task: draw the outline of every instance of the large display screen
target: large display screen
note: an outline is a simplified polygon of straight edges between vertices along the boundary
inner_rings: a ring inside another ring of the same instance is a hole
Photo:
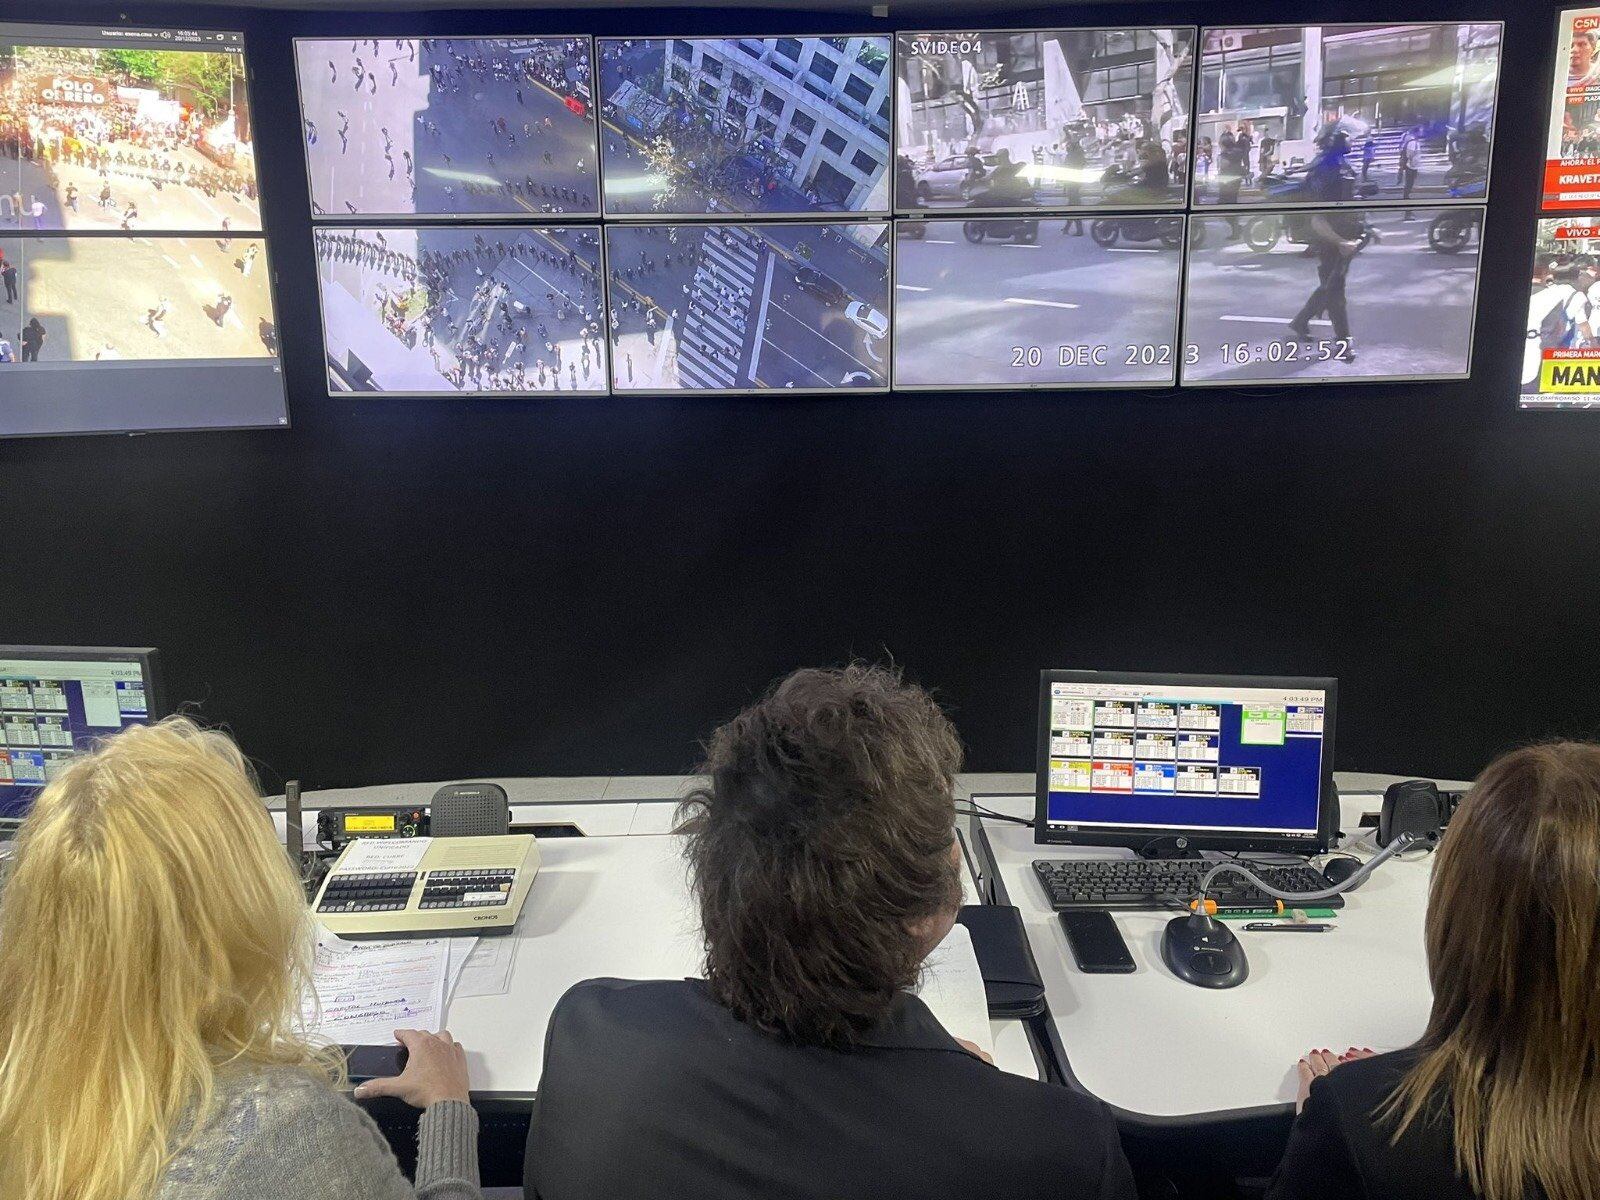
[[[1600,217],[1572,217],[1538,221],[1521,382],[1521,406],[1525,408],[1600,408]]]
[[[1543,206],[1547,209],[1600,209],[1600,8],[1564,9],[1559,16],[1543,188]]]
[[[889,207],[892,78],[890,36],[690,39],[682,38],[599,39],[605,213],[611,215],[798,214],[831,212],[886,213]]]
[[[1182,205],[1187,186],[1195,30],[1189,28],[904,32],[897,37],[897,162],[894,203],[899,210],[1071,208],[1105,205],[1133,208]]]
[[[1184,224],[1181,213],[1114,217],[1028,216],[909,220],[895,223],[894,383],[897,388],[1159,386],[1175,382],[1179,291]]]
[[[1181,381],[1190,385],[1461,378],[1469,374],[1477,290],[1483,209],[1475,207],[1338,209],[1276,213],[1241,212],[1190,217]]]
[[[1064,830],[1134,828],[1314,835],[1318,829],[1328,699],[1325,690],[1221,685],[1086,683],[1050,682],[1046,803],[1046,825]]]
[[[1314,205],[1482,201],[1486,194],[1496,100],[1502,29],[1498,22],[1207,28],[1202,34],[1192,194],[1195,205]]]
[[[613,387],[618,391],[884,390],[888,386],[890,223],[865,221],[825,223],[792,222],[664,225],[622,224],[606,226],[606,254],[613,349]]]
[[[301,39],[294,42],[313,214],[334,217],[365,216],[471,217],[598,213],[596,134],[592,95],[592,42],[587,36],[571,37]]]
[[[605,326],[599,227],[592,226],[499,226],[478,230],[428,226],[372,228],[320,227],[314,233],[322,308],[328,384],[331,391],[398,394],[534,393],[545,392],[604,393],[607,379]]]
[[[253,148],[254,132],[247,88],[242,36],[236,33],[181,32],[0,23],[0,230],[213,230],[243,233],[262,230]]]
[[[0,436],[268,427],[288,424],[269,259],[261,222],[242,34],[227,32],[0,23]]]

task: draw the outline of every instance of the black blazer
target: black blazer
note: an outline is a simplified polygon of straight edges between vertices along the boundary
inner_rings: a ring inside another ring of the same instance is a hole
[[[1413,1122],[1398,1144],[1391,1144],[1392,1125],[1376,1122],[1372,1113],[1385,1101],[1420,1055],[1416,1049],[1409,1049],[1339,1065],[1329,1075],[1313,1080],[1305,1107],[1294,1123],[1284,1158],[1266,1194],[1266,1200],[1464,1200],[1478,1200],[1478,1195],[1455,1170],[1453,1127],[1447,1105],[1440,1105],[1434,1116]],[[1536,1184],[1527,1193],[1529,1200],[1543,1196]]]
[[[552,1014],[527,1149],[524,1183],[529,1200],[976,1200],[1134,1200],[1134,1186],[1112,1119],[1102,1104],[1072,1091],[1002,1072],[963,1051],[915,996],[904,995],[883,1025],[859,1047],[846,1052],[788,1045],[741,1023],[712,998],[703,980],[581,982],[566,993]]]

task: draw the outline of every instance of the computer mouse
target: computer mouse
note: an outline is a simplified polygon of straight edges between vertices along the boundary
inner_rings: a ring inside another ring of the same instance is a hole
[[[1329,859],[1322,865],[1322,874],[1329,886],[1339,886],[1354,875],[1364,864],[1352,856],[1340,855]],[[1351,890],[1357,890],[1362,884],[1358,883]]]
[[[1226,925],[1205,914],[1197,913],[1173,918],[1164,928],[1161,947],[1163,961],[1178,979],[1196,986],[1215,989],[1231,988],[1245,981],[1249,973],[1248,963],[1242,944]]]

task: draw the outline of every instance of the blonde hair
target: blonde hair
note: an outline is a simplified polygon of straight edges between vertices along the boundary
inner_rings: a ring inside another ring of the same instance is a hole
[[[146,1200],[158,1186],[171,1157],[212,1117],[218,1072],[231,1066],[286,1064],[338,1082],[338,1069],[326,1048],[311,1044],[298,1029],[300,998],[309,970],[309,915],[298,884],[237,747],[226,735],[174,718],[114,735],[74,762],[39,794],[25,823],[0,898],[0,1195],[39,1200]]]
[[[1433,1122],[1452,1112],[1456,1165],[1475,1192],[1490,1200],[1522,1200],[1530,1180],[1537,1180],[1548,1200],[1593,1200],[1600,1195],[1600,745],[1557,743],[1514,750],[1487,767],[1453,819],[1439,851],[1431,885],[1426,937],[1434,1001],[1421,1057],[1378,1113],[1393,1122],[1396,1142],[1413,1121]]]

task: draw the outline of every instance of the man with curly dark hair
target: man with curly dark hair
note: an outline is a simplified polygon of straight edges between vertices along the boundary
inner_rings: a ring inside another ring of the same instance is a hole
[[[707,748],[706,786],[688,797],[683,812],[689,865],[705,938],[705,979],[675,981],[591,980],[571,988],[553,1013],[525,1163],[529,1200],[640,1200],[650,1197],[852,1200],[1074,1200],[1133,1200],[1133,1182],[1111,1118],[1102,1105],[1073,1091],[1004,1073],[945,1031],[911,989],[928,953],[951,930],[961,896],[952,796],[961,748],[951,724],[928,693],[885,668],[853,666],[840,670],[801,670],[714,733]]]

